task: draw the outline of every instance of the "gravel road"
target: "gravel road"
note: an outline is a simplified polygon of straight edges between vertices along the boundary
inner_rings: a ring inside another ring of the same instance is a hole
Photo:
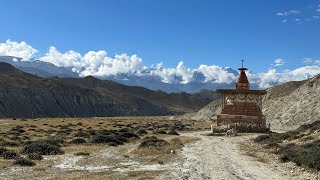
[[[305,179],[300,177],[292,177],[292,174],[288,170],[284,170],[279,163],[279,166],[272,163],[268,164],[268,163],[258,161],[256,158],[247,155],[242,151],[240,149],[240,144],[256,136],[257,135],[243,135],[235,137],[231,137],[203,136],[198,133],[191,133],[187,136],[193,136],[200,137],[203,139],[185,146],[181,153],[182,160],[179,164],[172,165],[171,170],[169,173],[163,175],[160,179],[184,179],[188,180],[195,179],[212,179],[216,180],[219,179],[231,180],[236,179],[247,180],[251,180],[255,179],[260,180],[269,180],[276,179],[274,180],[299,179]]]

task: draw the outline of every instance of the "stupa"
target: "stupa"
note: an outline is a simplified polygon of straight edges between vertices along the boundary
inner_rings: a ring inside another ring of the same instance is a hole
[[[243,67],[243,59],[242,61],[242,67],[238,69],[240,73],[236,83],[236,89],[218,89],[217,92],[222,94],[222,109],[221,114],[217,114],[217,127],[234,128],[245,131],[255,131],[266,130],[266,119],[262,112],[262,95],[268,93],[264,90],[250,90],[250,85],[245,71],[249,69]]]

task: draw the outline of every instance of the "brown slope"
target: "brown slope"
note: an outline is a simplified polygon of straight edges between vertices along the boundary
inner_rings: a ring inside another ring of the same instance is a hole
[[[131,86],[127,86],[111,81],[98,79],[91,76],[87,76],[89,77],[76,79],[74,78],[66,78],[62,80],[76,85],[84,87],[98,90],[102,93],[108,94],[118,99],[122,99],[128,97],[128,96],[139,97],[146,100],[158,105],[168,107],[171,111],[186,112],[194,112],[200,109],[207,104],[214,98],[216,93],[211,91],[210,92],[206,91],[198,93],[193,94],[183,93],[171,93],[169,94],[164,92],[151,90],[141,87]]]
[[[179,107],[179,102],[171,101],[172,106],[167,106],[161,103],[155,103],[152,99],[170,99],[169,95],[152,91],[142,88],[125,86],[110,82],[106,85],[99,80],[90,78],[78,79],[42,78],[25,73],[6,63],[0,63],[0,117],[31,117],[33,112],[34,117],[74,117],[78,116],[82,117],[103,116],[121,116],[144,115],[167,115],[184,112],[184,110],[192,110],[185,107]],[[105,86],[110,86],[108,91],[101,87],[94,85],[101,83]],[[159,96],[148,99],[142,96],[145,94],[152,96]],[[183,111],[172,111],[173,107],[177,107]],[[199,102],[197,105],[202,106]],[[141,91],[139,96],[139,91]]]

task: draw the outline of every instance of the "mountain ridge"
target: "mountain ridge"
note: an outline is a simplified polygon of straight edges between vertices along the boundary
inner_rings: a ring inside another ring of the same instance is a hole
[[[7,63],[0,62],[0,67],[0,98],[0,117],[22,117],[26,118],[35,117],[82,117],[105,116],[134,116],[157,115],[167,115],[182,114],[188,112],[192,112],[199,109],[211,101],[213,97],[205,97],[201,94],[192,94],[184,93],[170,94],[154,91],[141,87],[135,87],[127,86],[114,82],[95,78],[91,76],[84,78],[61,78],[57,77],[43,78],[24,72]]]

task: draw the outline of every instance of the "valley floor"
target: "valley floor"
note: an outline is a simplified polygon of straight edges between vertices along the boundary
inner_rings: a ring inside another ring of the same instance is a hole
[[[168,161],[157,158],[153,159],[149,157],[137,157],[132,155],[132,151],[137,148],[137,144],[133,143],[128,144],[118,147],[102,146],[94,152],[88,157],[75,156],[71,153],[51,157],[47,157],[45,161],[38,164],[36,168],[13,167],[5,172],[0,172],[0,179],[105,179],[186,179],[228,179],[245,179],[243,180],[261,179],[265,180],[272,179],[282,180],[291,179],[317,179],[316,176],[289,163],[281,163],[273,158],[262,157],[256,156],[249,152],[249,140],[257,136],[257,134],[242,134],[236,137],[214,136],[205,136],[206,131],[197,131],[199,132],[183,133],[181,137],[200,139],[185,145],[177,154],[172,154],[166,157]]]

